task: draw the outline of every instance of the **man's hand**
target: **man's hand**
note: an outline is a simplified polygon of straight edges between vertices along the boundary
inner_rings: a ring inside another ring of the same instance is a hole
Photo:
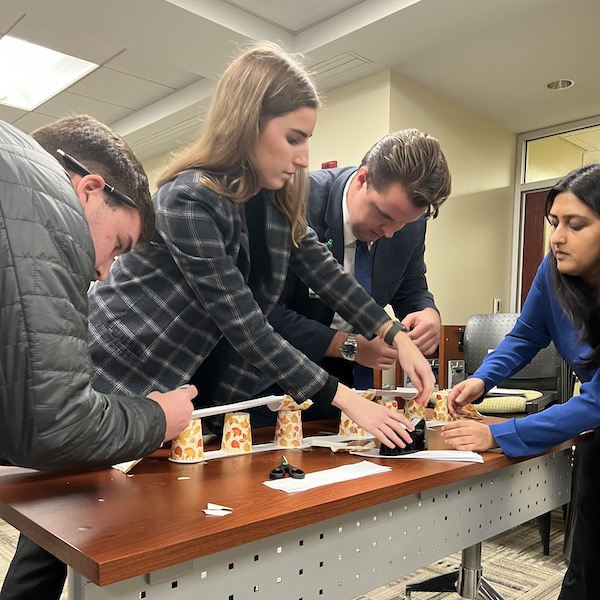
[[[394,365],[397,359],[398,355],[396,348],[391,347],[380,338],[376,337],[370,340],[361,335],[356,335],[357,345],[357,351],[356,362],[362,365],[373,369],[388,370]]]
[[[472,420],[460,420],[448,423],[442,427],[442,437],[447,444],[458,450],[478,452],[487,450],[498,447],[491,433],[489,426],[480,422]]]
[[[408,314],[402,321],[409,331],[408,335],[415,344],[424,355],[430,355],[437,349],[440,339],[441,325],[440,314],[434,309],[429,307],[419,311]]]
[[[167,441],[177,438],[182,431],[188,426],[191,414],[194,409],[192,399],[197,396],[198,392],[195,386],[189,385],[177,389],[170,392],[163,393],[157,392],[151,392],[147,397],[158,403],[161,407],[165,415],[166,423],[166,429],[163,441]]]
[[[469,378],[455,385],[449,393],[447,399],[448,413],[455,418],[460,419],[463,414],[462,407],[480,398],[483,394],[485,390],[485,385],[482,379],[476,378]]]

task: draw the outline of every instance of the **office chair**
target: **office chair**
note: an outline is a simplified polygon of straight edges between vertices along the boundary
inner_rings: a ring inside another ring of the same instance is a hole
[[[518,412],[509,412],[501,409],[502,398],[494,399],[494,404],[500,407],[499,413],[485,412],[497,416],[517,418],[540,411],[557,402],[566,402],[572,395],[575,377],[552,343],[548,347],[540,350],[528,365],[508,379],[500,383],[498,387],[512,389],[536,390],[542,393],[541,397],[523,401],[518,408]],[[441,592],[456,592],[466,598],[483,598],[487,600],[503,600],[481,573],[481,542],[462,551],[461,567],[458,571],[406,586],[406,599],[411,598],[411,593],[418,591]],[[515,313],[473,314],[467,321],[462,340],[466,377],[471,376],[481,364],[488,353],[496,347],[512,329],[519,315]],[[538,518],[544,555],[549,555],[550,525],[550,512]],[[515,406],[511,404],[511,411],[515,410]]]
[[[522,408],[508,412],[501,409],[501,401],[497,402],[499,416],[522,416],[540,411],[557,402],[565,402],[571,395],[574,383],[574,377],[565,362],[561,359],[552,343],[549,346],[539,351],[529,364],[510,378],[498,384],[499,388],[537,390],[543,394],[540,398],[523,402]],[[518,313],[498,313],[496,314],[477,314],[470,317],[465,328],[463,344],[466,377],[471,376],[481,364],[489,352],[495,348],[512,329],[518,317]],[[481,405],[482,412],[488,412]],[[492,410],[489,414],[497,414]]]

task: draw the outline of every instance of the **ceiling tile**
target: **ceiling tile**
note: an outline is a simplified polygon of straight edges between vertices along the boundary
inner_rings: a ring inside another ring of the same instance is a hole
[[[25,114],[16,121],[12,123],[20,129],[28,133],[38,128],[46,125],[57,120],[53,117],[34,112],[30,112]]]
[[[181,69],[174,65],[160,62],[142,54],[126,50],[107,62],[105,66],[114,70],[141,78],[176,90],[191,84],[203,78],[194,73]]]
[[[228,3],[234,5],[243,10],[281,27],[292,33],[297,33],[336,15],[354,6],[365,2],[365,0],[304,0],[300,3],[296,0],[281,0],[265,2],[264,0],[224,0]]]
[[[125,74],[106,67],[101,67],[69,88],[70,92],[80,95],[85,96],[131,109],[139,109],[167,96],[173,92],[171,88],[137,77]]]
[[[10,123],[14,123],[18,119],[26,114],[28,112],[17,108],[1,105],[0,103],[0,120]]]
[[[57,118],[72,114],[88,114],[105,123],[110,124],[131,114],[133,110],[128,108],[105,102],[92,98],[65,91],[51,99],[39,107],[36,112]]]

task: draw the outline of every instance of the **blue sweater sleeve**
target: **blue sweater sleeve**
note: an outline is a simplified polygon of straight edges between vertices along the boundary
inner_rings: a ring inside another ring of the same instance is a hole
[[[600,427],[600,371],[588,372],[581,367],[582,359],[590,350],[589,346],[578,341],[577,331],[554,299],[549,278],[549,266],[546,258],[539,269],[520,316],[513,330],[486,359],[473,376],[484,380],[486,389],[519,371],[541,349],[553,341],[561,355],[576,372],[582,382],[581,393],[563,404],[556,404],[543,411],[517,420],[513,419],[490,427],[493,437],[507,456],[520,456],[540,453],[587,430]]]

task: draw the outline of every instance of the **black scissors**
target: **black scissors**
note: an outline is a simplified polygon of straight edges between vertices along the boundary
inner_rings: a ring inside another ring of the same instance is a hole
[[[303,479],[305,475],[304,471],[289,464],[285,456],[282,456],[281,465],[276,467],[270,471],[269,477],[272,479],[280,479],[284,478],[287,474],[293,479]]]

